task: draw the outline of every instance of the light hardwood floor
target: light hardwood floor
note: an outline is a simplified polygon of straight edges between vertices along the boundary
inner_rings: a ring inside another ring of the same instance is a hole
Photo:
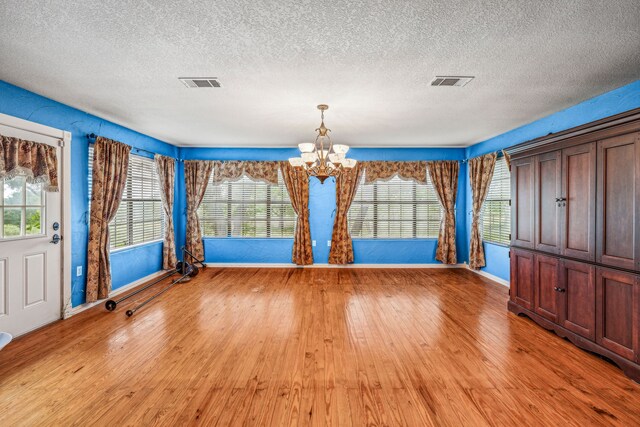
[[[129,319],[123,312],[132,305],[123,303],[111,314],[100,307],[52,325],[13,342],[0,353],[0,425],[179,425],[190,424],[215,425],[456,425],[480,426],[487,425],[640,425],[640,386],[623,376],[619,369],[506,310],[507,289],[468,271],[447,269],[207,269],[191,282],[180,285]]]

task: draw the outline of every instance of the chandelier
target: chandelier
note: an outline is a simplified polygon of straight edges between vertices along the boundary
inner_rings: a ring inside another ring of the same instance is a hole
[[[356,159],[346,159],[346,154],[349,150],[349,146],[342,144],[333,144],[329,135],[330,129],[326,128],[324,121],[324,112],[329,108],[328,105],[321,104],[316,107],[321,111],[321,122],[320,127],[316,129],[317,135],[314,143],[302,143],[298,145],[301,153],[301,157],[290,158],[289,161],[292,166],[298,168],[303,168],[309,176],[316,176],[322,184],[327,178],[332,176],[336,177],[342,172],[343,168],[353,168],[357,163]]]

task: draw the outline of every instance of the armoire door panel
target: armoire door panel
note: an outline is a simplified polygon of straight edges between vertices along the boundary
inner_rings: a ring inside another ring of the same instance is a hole
[[[512,161],[511,165],[512,187],[512,245],[521,247],[530,248],[534,248],[534,157],[529,157]]]
[[[561,151],[542,154],[536,157],[535,190],[535,248],[538,250],[556,254],[560,252],[560,240],[561,230],[558,211],[560,210],[559,199],[561,196],[561,168],[562,162],[561,155]]]
[[[595,267],[591,265],[575,261],[563,260],[560,264],[560,293],[562,293],[561,302],[561,325],[571,331],[592,340],[596,339],[595,338]]]
[[[555,323],[558,323],[558,286],[559,288],[558,274],[559,258],[537,254],[535,256],[535,286],[534,293],[535,303],[534,308],[536,313]]]
[[[596,280],[596,309],[597,315],[596,342],[606,348],[630,360],[636,360],[640,351],[640,293],[638,289],[638,276],[631,274],[602,268],[598,268]]]
[[[596,156],[595,143],[590,143],[562,150],[562,199],[560,204],[562,224],[562,254],[569,257],[591,261],[595,261],[595,218]]]
[[[640,174],[640,133],[636,132],[603,140],[598,142],[597,188],[596,249],[596,258],[599,263],[618,267],[633,270],[640,265],[640,257],[638,243],[640,227],[637,223],[640,219],[638,203],[638,197],[640,191],[637,187]]]
[[[519,305],[533,311],[534,291],[534,255],[532,252],[515,249],[511,249],[511,283],[510,298]]]

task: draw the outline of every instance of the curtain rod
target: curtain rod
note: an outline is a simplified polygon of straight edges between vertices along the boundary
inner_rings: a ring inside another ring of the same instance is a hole
[[[504,155],[503,149],[500,149],[496,151],[496,159],[499,159],[505,156]],[[470,159],[464,159],[460,161],[463,163],[467,163]],[[478,155],[480,156],[476,156],[476,157],[480,157],[484,155]],[[491,152],[489,153],[484,153],[486,154],[490,154]]]
[[[159,153],[156,153],[145,149],[143,149],[130,145],[131,148],[137,152],[144,152],[154,156]],[[96,138],[99,136],[94,133],[92,133],[87,135],[87,137],[89,141],[94,143]],[[183,162],[183,160],[181,159],[175,158],[173,159],[179,162]],[[166,156],[169,157],[171,156]]]

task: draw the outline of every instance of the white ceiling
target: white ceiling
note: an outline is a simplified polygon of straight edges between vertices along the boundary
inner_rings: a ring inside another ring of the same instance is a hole
[[[451,0],[447,1],[287,0],[150,1],[99,0],[69,1],[3,0],[0,4],[0,79],[171,143],[184,146],[288,146],[311,139],[319,121],[316,103],[329,103],[326,121],[335,141],[360,146],[466,146],[524,124],[640,78],[640,1],[636,0]],[[463,88],[429,87],[435,74],[472,75],[477,78]],[[220,77],[222,89],[186,89],[177,77]]]

